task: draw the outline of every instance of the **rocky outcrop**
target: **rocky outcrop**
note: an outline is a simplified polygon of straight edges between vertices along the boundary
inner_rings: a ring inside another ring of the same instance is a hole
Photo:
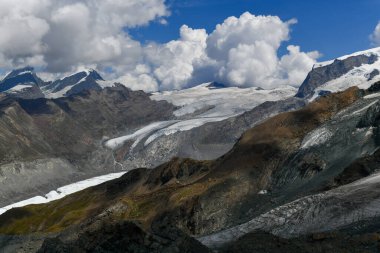
[[[98,221],[96,224],[80,231],[78,235],[72,236],[76,232],[71,231],[70,239],[64,236],[45,240],[40,249],[36,252],[40,253],[59,252],[92,252],[96,253],[111,252],[117,253],[128,252],[139,252],[143,253],[147,252],[156,253],[211,253],[209,249],[193,238],[183,233],[177,229],[171,229],[165,232],[162,230],[160,235],[150,234],[134,223],[130,222],[124,222],[110,223]]]

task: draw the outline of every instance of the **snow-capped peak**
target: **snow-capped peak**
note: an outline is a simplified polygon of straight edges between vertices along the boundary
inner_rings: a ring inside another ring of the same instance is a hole
[[[82,92],[84,90],[94,89],[99,90],[113,85],[113,83],[105,81],[97,71],[91,68],[85,69],[81,69],[77,72],[62,78],[55,81],[43,82],[34,71],[33,67],[26,67],[14,70],[5,75],[4,79],[0,83],[0,92],[5,92],[9,94],[13,94],[14,96],[26,98],[34,98],[38,97],[55,98],[68,96]],[[33,96],[28,96],[33,90]]]
[[[333,60],[330,60],[322,62],[316,63],[313,68],[323,67],[331,64],[335,61],[339,60],[341,61],[346,59],[350,57],[363,55],[368,56],[375,55],[380,57],[380,47],[375,47],[377,48],[367,49],[369,50],[360,51],[350,54],[339,57]]]
[[[23,68],[17,69],[16,69],[12,71],[5,75],[4,80],[15,77],[16,76],[27,74],[34,74],[34,69],[35,68],[31,67],[28,66]]]
[[[95,89],[99,90],[103,88],[103,84],[104,80],[96,70],[92,69],[83,69],[78,72],[63,78],[55,81],[48,85],[43,88],[43,91],[46,97],[51,98],[55,98],[72,95],[73,94],[79,93],[84,90]]]
[[[308,75],[306,79],[299,89],[297,96],[306,98],[313,100],[322,95],[334,92],[342,91],[352,86],[356,86],[362,89],[367,89],[374,83],[380,80],[380,47],[358,52],[337,58],[337,59],[316,64],[312,70]]]
[[[0,81],[0,92],[5,92],[10,95],[23,98],[39,98],[44,96],[39,88],[45,84],[35,73],[33,67],[26,67],[18,69],[12,71],[5,76],[3,80]]]

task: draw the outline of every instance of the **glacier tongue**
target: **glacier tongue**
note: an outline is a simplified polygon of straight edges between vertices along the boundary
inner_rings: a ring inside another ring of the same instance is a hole
[[[135,131],[134,133],[111,139],[105,142],[105,146],[112,149],[116,149],[120,147],[128,141],[135,141],[132,145],[132,149],[136,147],[142,140],[146,139],[144,146],[148,145],[161,136],[166,136],[174,134],[178,132],[187,131],[201,126],[208,123],[222,121],[229,118],[234,117],[246,112],[267,101],[276,101],[291,97],[296,93],[296,88],[289,86],[282,87],[271,90],[263,90],[256,88],[239,88],[235,87],[221,88],[210,88],[211,83],[206,83],[192,88],[178,91],[167,91],[154,93],[151,97],[151,99],[159,101],[165,100],[180,108],[174,112],[176,119],[168,121],[156,122]]]

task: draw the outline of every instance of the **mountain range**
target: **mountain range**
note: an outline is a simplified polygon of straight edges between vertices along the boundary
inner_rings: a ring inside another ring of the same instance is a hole
[[[94,70],[83,71],[53,82],[44,82],[30,67],[13,71],[0,82],[0,208],[0,250],[6,252],[375,252],[380,250],[379,188],[380,182],[378,173],[380,140],[379,131],[380,105],[380,47],[315,65],[299,89],[289,86],[268,90],[257,88],[238,88],[216,83],[202,84],[189,89],[148,94],[142,91],[133,91],[120,84],[112,84],[106,81]]]
[[[12,71],[6,75],[0,82],[0,92],[4,92],[11,96],[25,99],[48,98],[54,98],[65,97],[79,93],[84,90],[100,90],[106,86],[112,86],[112,84],[105,82],[103,78],[93,69],[85,70],[79,72],[55,81],[43,81],[34,71],[33,67],[26,67]]]

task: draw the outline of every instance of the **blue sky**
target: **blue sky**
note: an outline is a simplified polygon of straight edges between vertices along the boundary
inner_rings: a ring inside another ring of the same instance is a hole
[[[165,42],[178,38],[178,31],[181,25],[186,24],[193,28],[204,28],[210,33],[218,23],[222,23],[224,19],[230,16],[240,16],[243,12],[248,11],[255,15],[278,15],[283,21],[295,18],[299,21],[292,29],[290,44],[300,45],[303,51],[319,50],[323,55],[319,60],[325,60],[334,58],[357,51],[370,48],[371,44],[368,37],[373,31],[380,18],[380,0],[320,0],[316,1],[308,0],[189,0],[168,0],[172,14],[168,19],[168,25],[164,26],[156,23],[145,27],[131,30],[131,34],[134,38],[143,42],[148,41]]]

